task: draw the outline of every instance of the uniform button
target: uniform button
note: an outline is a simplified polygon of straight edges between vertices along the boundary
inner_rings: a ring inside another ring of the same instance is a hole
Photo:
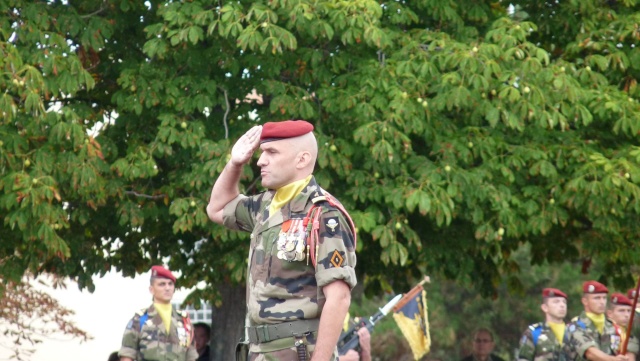
[[[252,232],[250,235],[250,239],[252,239],[252,241],[255,237],[255,236]]]

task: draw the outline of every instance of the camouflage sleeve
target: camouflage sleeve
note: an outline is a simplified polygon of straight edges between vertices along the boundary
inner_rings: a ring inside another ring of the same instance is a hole
[[[251,205],[254,201],[250,198],[244,195],[240,194],[226,205],[223,210],[223,225],[228,228],[234,230],[240,230],[250,232],[253,230],[254,223],[254,219],[251,213]]]
[[[579,326],[573,325],[570,326],[569,337],[569,343],[570,350],[578,356],[584,359],[584,355],[588,348],[593,347],[598,348],[598,343],[589,336],[586,331]]]
[[[348,223],[341,212],[335,209],[331,209],[323,213],[320,219],[317,259],[316,278],[318,287],[323,287],[337,280],[342,280],[348,284],[351,289],[357,284],[355,272],[356,259],[354,243],[354,236]]]
[[[535,347],[531,330],[527,329],[523,334],[520,341],[519,347],[517,353],[517,360],[524,360],[533,361],[535,356]]]
[[[632,353],[637,355],[640,350],[640,345],[638,340],[639,339],[632,335],[628,342],[627,348],[627,352]]]
[[[127,325],[123,336],[122,343],[121,347],[118,353],[119,357],[128,357],[135,361],[138,357],[139,329],[139,316],[137,315],[131,319]]]

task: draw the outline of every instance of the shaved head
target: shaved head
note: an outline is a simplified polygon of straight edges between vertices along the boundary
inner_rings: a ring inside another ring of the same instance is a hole
[[[304,173],[312,174],[317,158],[318,152],[318,148],[317,141],[313,133],[311,132],[300,136],[288,139],[291,149],[295,154],[301,155],[304,153],[308,153],[308,160],[301,170],[305,171]]]

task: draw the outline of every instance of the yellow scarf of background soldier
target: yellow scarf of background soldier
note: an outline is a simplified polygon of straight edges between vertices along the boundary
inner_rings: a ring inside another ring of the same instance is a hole
[[[312,176],[310,175],[304,179],[293,182],[282,187],[277,189],[269,208],[269,216],[271,216],[280,209],[287,203],[291,201],[295,196],[299,194],[310,181]]]
[[[167,304],[154,303],[154,307],[158,312],[165,326],[166,332],[168,334],[170,333],[171,319],[172,319],[171,314],[172,316],[172,307],[171,303]]]
[[[590,312],[586,312],[587,317],[594,323],[599,333],[602,334],[604,330],[605,317],[604,314],[595,314]]]
[[[567,326],[563,323],[558,323],[548,322],[548,324],[559,343],[561,345],[563,345],[563,339],[566,327]]]

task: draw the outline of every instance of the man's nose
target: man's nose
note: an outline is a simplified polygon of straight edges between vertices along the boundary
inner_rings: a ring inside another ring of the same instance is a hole
[[[264,154],[265,153],[261,154],[257,162],[257,165],[261,167],[262,166],[266,165],[267,164],[265,158],[264,159]]]

